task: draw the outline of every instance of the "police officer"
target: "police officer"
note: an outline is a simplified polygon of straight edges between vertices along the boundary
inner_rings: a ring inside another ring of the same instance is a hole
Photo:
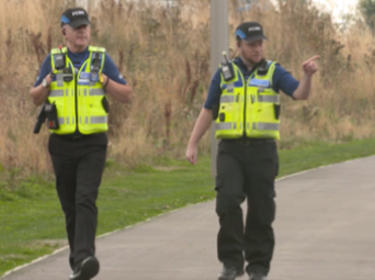
[[[91,31],[89,16],[83,8],[73,8],[65,11],[61,17],[61,31],[66,43],[66,47],[52,49],[42,64],[40,74],[30,92],[31,97],[36,105],[40,105],[45,102],[51,105],[55,111],[56,123],[53,116],[47,121],[51,134],[49,140],[49,149],[56,178],[56,187],[61,206],[65,216],[66,228],[70,249],[69,263],[73,271],[70,280],[87,280],[95,276],[99,270],[99,263],[95,255],[95,236],[97,224],[97,213],[96,200],[105,162],[107,144],[108,116],[108,106],[107,95],[121,102],[129,102],[132,94],[132,89],[127,83],[104,48],[96,47],[89,45]]]
[[[218,215],[220,227],[217,240],[218,258],[224,265],[218,280],[232,280],[244,273],[244,262],[247,261],[246,271],[250,280],[265,280],[269,270],[274,247],[274,235],[272,224],[275,217],[274,181],[278,171],[278,158],[275,140],[279,138],[280,110],[280,90],[295,100],[304,100],[309,97],[312,77],[317,70],[316,60],[318,56],[313,57],[304,62],[302,66],[304,75],[299,83],[292,75],[274,61],[264,60],[264,34],[262,26],[256,22],[244,22],[238,26],[235,32],[239,56],[227,64],[220,67],[212,79],[207,99],[198,117],[187,145],[186,157],[193,165],[197,160],[198,142],[215,119],[216,137],[220,139],[217,158],[216,196],[216,211]],[[247,198],[248,207],[245,226],[240,205]]]

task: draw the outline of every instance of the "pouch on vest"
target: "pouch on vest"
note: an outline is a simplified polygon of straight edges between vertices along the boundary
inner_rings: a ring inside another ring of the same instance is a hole
[[[71,69],[69,68],[64,68],[63,71],[63,81],[68,82],[72,81],[73,79],[73,74]]]
[[[103,109],[104,109],[106,113],[109,113],[109,103],[106,97],[104,96],[101,101]]]
[[[280,114],[281,108],[280,104],[274,104],[274,107],[275,119],[279,120],[278,119],[280,118]]]
[[[93,57],[91,62],[90,75],[90,80],[93,82],[97,82],[99,79],[99,74],[101,63],[101,57],[100,53],[96,52],[95,51],[92,55]]]
[[[224,122],[225,120],[225,113],[221,113],[220,112],[219,117],[220,122]]]
[[[223,61],[221,64],[221,71],[223,75],[225,81],[229,81],[233,79],[235,76],[233,67],[232,62],[228,60],[226,53],[227,52],[223,52]]]
[[[57,113],[57,109],[55,103],[51,103],[53,104],[45,104],[44,108],[47,119],[48,120],[47,123],[49,129],[58,129],[59,127],[59,123]]]
[[[267,74],[269,66],[267,61],[264,59],[263,59],[258,63],[257,70],[258,75],[263,76]]]
[[[216,120],[218,116],[219,108],[219,104],[214,104],[212,107],[213,120]]]
[[[61,70],[65,68],[65,54],[63,53],[59,53],[54,55],[55,65],[56,70]]]

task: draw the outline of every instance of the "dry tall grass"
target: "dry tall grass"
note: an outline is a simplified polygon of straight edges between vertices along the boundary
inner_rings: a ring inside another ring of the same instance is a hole
[[[210,77],[209,68],[209,1],[187,0],[181,1],[181,7],[169,8],[157,5],[152,1],[123,1],[103,0],[99,6],[91,6],[92,26],[92,44],[105,46],[135,90],[135,98],[130,107],[111,103],[110,156],[131,165],[135,165],[152,157],[165,155],[182,157],[191,128],[205,98]],[[280,1],[280,9],[275,9],[264,1],[249,12],[238,13],[235,1],[231,1],[231,32],[243,20],[257,20],[263,23],[269,40],[266,45],[268,58],[277,60],[297,77],[301,77],[301,62],[313,54],[321,54],[320,73],[315,76],[313,97],[307,102],[295,102],[283,97],[282,122],[282,145],[287,146],[306,140],[322,139],[333,141],[373,136],[375,131],[372,124],[375,112],[372,71],[375,54],[371,33],[360,23],[343,35],[337,33],[328,15],[323,15],[313,8],[297,0]],[[3,8],[0,12],[0,40],[2,47],[0,54],[0,92],[2,100],[0,114],[3,132],[0,136],[0,164],[6,168],[20,168],[27,172],[43,172],[50,169],[47,147],[48,134],[45,127],[37,137],[31,133],[37,113],[27,93],[39,70],[39,66],[50,48],[63,43],[59,27],[59,17],[61,12],[74,1],[60,1],[26,0],[10,1],[0,0]],[[203,141],[202,149],[208,149],[210,141]],[[231,45],[234,50],[234,39],[231,35]]]

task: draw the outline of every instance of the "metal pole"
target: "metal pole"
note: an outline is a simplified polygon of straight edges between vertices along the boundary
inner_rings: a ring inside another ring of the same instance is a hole
[[[227,0],[211,0],[211,47],[210,51],[211,56],[210,65],[211,76],[215,73],[222,59],[222,51],[228,51],[228,5]],[[216,175],[216,163],[217,145],[217,141],[215,137],[215,128],[212,124],[211,133],[211,173],[214,178]]]

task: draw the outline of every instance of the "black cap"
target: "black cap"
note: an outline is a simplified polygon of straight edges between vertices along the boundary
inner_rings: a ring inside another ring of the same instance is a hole
[[[260,23],[254,22],[244,22],[238,26],[235,33],[236,37],[242,40],[245,40],[249,42],[253,42],[262,39],[267,39],[264,34],[263,29],[263,28]]]
[[[68,9],[62,14],[60,22],[62,27],[65,24],[67,24],[74,28],[77,28],[83,25],[89,25],[90,23],[89,17],[88,14],[85,9],[81,8],[70,8],[72,9]]]

